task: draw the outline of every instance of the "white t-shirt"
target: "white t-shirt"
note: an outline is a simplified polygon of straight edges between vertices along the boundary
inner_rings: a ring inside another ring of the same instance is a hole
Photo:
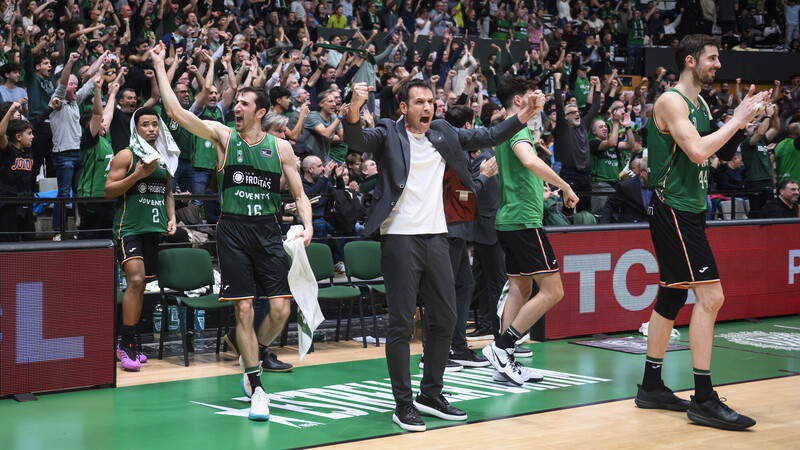
[[[381,234],[398,234],[402,235],[435,234],[447,233],[447,226],[444,212],[443,199],[443,179],[445,168],[445,161],[424,134],[418,134],[407,131],[410,147],[410,170],[406,184],[400,197],[389,216],[382,224],[380,228]]]
[[[421,17],[416,19],[417,29],[419,36],[427,36],[430,32],[431,21]]]

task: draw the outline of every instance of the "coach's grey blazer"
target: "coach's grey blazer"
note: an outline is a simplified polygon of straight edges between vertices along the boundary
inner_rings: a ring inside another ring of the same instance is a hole
[[[378,168],[378,180],[373,192],[373,198],[365,224],[364,235],[370,235],[376,232],[389,215],[402,193],[408,178],[410,167],[410,147],[403,116],[397,122],[385,118],[378,122],[375,128],[362,130],[360,122],[353,124],[343,123],[344,139],[350,150],[360,153],[372,152]],[[464,186],[474,191],[472,177],[466,151],[489,148],[511,139],[519,131],[526,126],[515,116],[491,128],[468,129],[458,129],[441,119],[433,120],[426,136]]]

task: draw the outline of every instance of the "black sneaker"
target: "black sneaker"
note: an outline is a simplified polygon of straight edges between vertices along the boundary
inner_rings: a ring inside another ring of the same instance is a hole
[[[413,404],[419,412],[446,420],[459,421],[467,420],[467,414],[463,411],[450,405],[441,393],[436,397],[430,397],[420,392],[414,401]]]
[[[426,427],[413,403],[409,402],[397,406],[392,417],[393,422],[405,430],[418,432],[426,430]]]
[[[230,350],[234,355],[237,359],[240,355],[238,349],[236,338],[236,333],[235,329],[230,331],[224,336],[224,340],[226,344]]]
[[[674,395],[673,391],[666,387],[662,381],[660,386],[650,391],[645,391],[641,385],[637,385],[638,389],[637,394],[634,400],[637,407],[645,409],[664,409],[674,411],[687,411],[689,407],[689,401],[680,398]]]
[[[713,391],[710,398],[702,403],[697,401],[694,396],[690,396],[691,400],[687,413],[688,418],[694,422],[703,425],[726,430],[742,430],[750,427],[756,424],[755,420],[749,417],[739,414],[724,403],[725,399],[720,399],[716,391]]]
[[[473,351],[468,349],[462,354],[456,354],[451,349],[450,357],[450,361],[465,367],[485,367],[491,365],[487,358],[477,355]]]
[[[464,366],[450,359],[449,358],[445,367],[445,373],[449,373],[458,372],[463,370]],[[420,369],[424,369],[424,355],[421,355],[419,366]]]
[[[480,340],[485,340],[494,339],[494,333],[491,327],[483,326],[478,326],[475,330],[471,332],[466,334],[467,341]]]
[[[532,352],[529,348],[525,347],[521,347],[520,345],[515,345],[514,354],[515,358],[519,358],[521,357],[523,358],[532,357]]]
[[[293,369],[293,365],[278,360],[277,355],[268,351],[268,347],[260,347],[260,358],[262,362],[261,366],[264,372],[282,373],[291,371]]]

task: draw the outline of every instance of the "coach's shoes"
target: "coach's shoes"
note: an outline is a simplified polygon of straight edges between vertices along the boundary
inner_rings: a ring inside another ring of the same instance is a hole
[[[637,407],[645,409],[662,409],[674,411],[688,411],[690,402],[675,395],[672,390],[665,386],[663,380],[658,388],[648,391],[644,390],[642,385],[637,384],[638,390],[634,401]]]
[[[450,361],[465,367],[486,367],[490,365],[490,364],[486,358],[478,355],[471,350],[467,349],[464,353],[458,354],[454,353],[451,349],[450,356]]]
[[[717,392],[713,391],[709,399],[703,402],[698,402],[694,396],[690,396],[691,400],[687,413],[688,418],[694,422],[699,424],[726,430],[743,430],[756,424],[755,420],[749,417],[739,414],[724,403],[724,399],[720,399]]]
[[[532,357],[532,350],[526,347],[523,347],[517,344],[514,349],[514,357],[517,358],[525,358]]]
[[[117,350],[117,355],[120,360],[122,368],[127,371],[139,371],[141,368],[141,364],[137,358],[135,349],[133,345],[125,345],[119,344]]]
[[[393,422],[405,430],[418,432],[426,430],[426,427],[419,414],[419,411],[415,408],[414,403],[408,402],[397,406],[392,417]]]
[[[261,386],[255,387],[255,389],[251,397],[251,403],[248,416],[249,420],[260,421],[266,421],[270,419],[269,402],[268,396]]]
[[[505,380],[518,386],[524,385],[524,378],[514,357],[514,348],[504,349],[497,347],[494,341],[482,350],[483,354],[489,361],[492,365]]]
[[[543,381],[544,377],[542,373],[534,369],[522,366],[517,363],[517,366],[520,371],[525,383],[526,382],[539,382]],[[493,381],[500,383],[508,383],[505,377],[496,370],[494,370],[492,377]]]
[[[434,416],[445,420],[456,421],[460,421],[467,420],[467,414],[463,411],[450,405],[449,403],[441,393],[436,397],[430,397],[420,392],[414,401],[413,404],[420,413]]]

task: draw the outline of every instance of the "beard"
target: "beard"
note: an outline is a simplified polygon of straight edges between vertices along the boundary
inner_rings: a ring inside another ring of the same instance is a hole
[[[695,83],[702,84],[706,83],[710,84],[714,81],[714,77],[707,71],[703,71],[696,65],[692,72]]]

